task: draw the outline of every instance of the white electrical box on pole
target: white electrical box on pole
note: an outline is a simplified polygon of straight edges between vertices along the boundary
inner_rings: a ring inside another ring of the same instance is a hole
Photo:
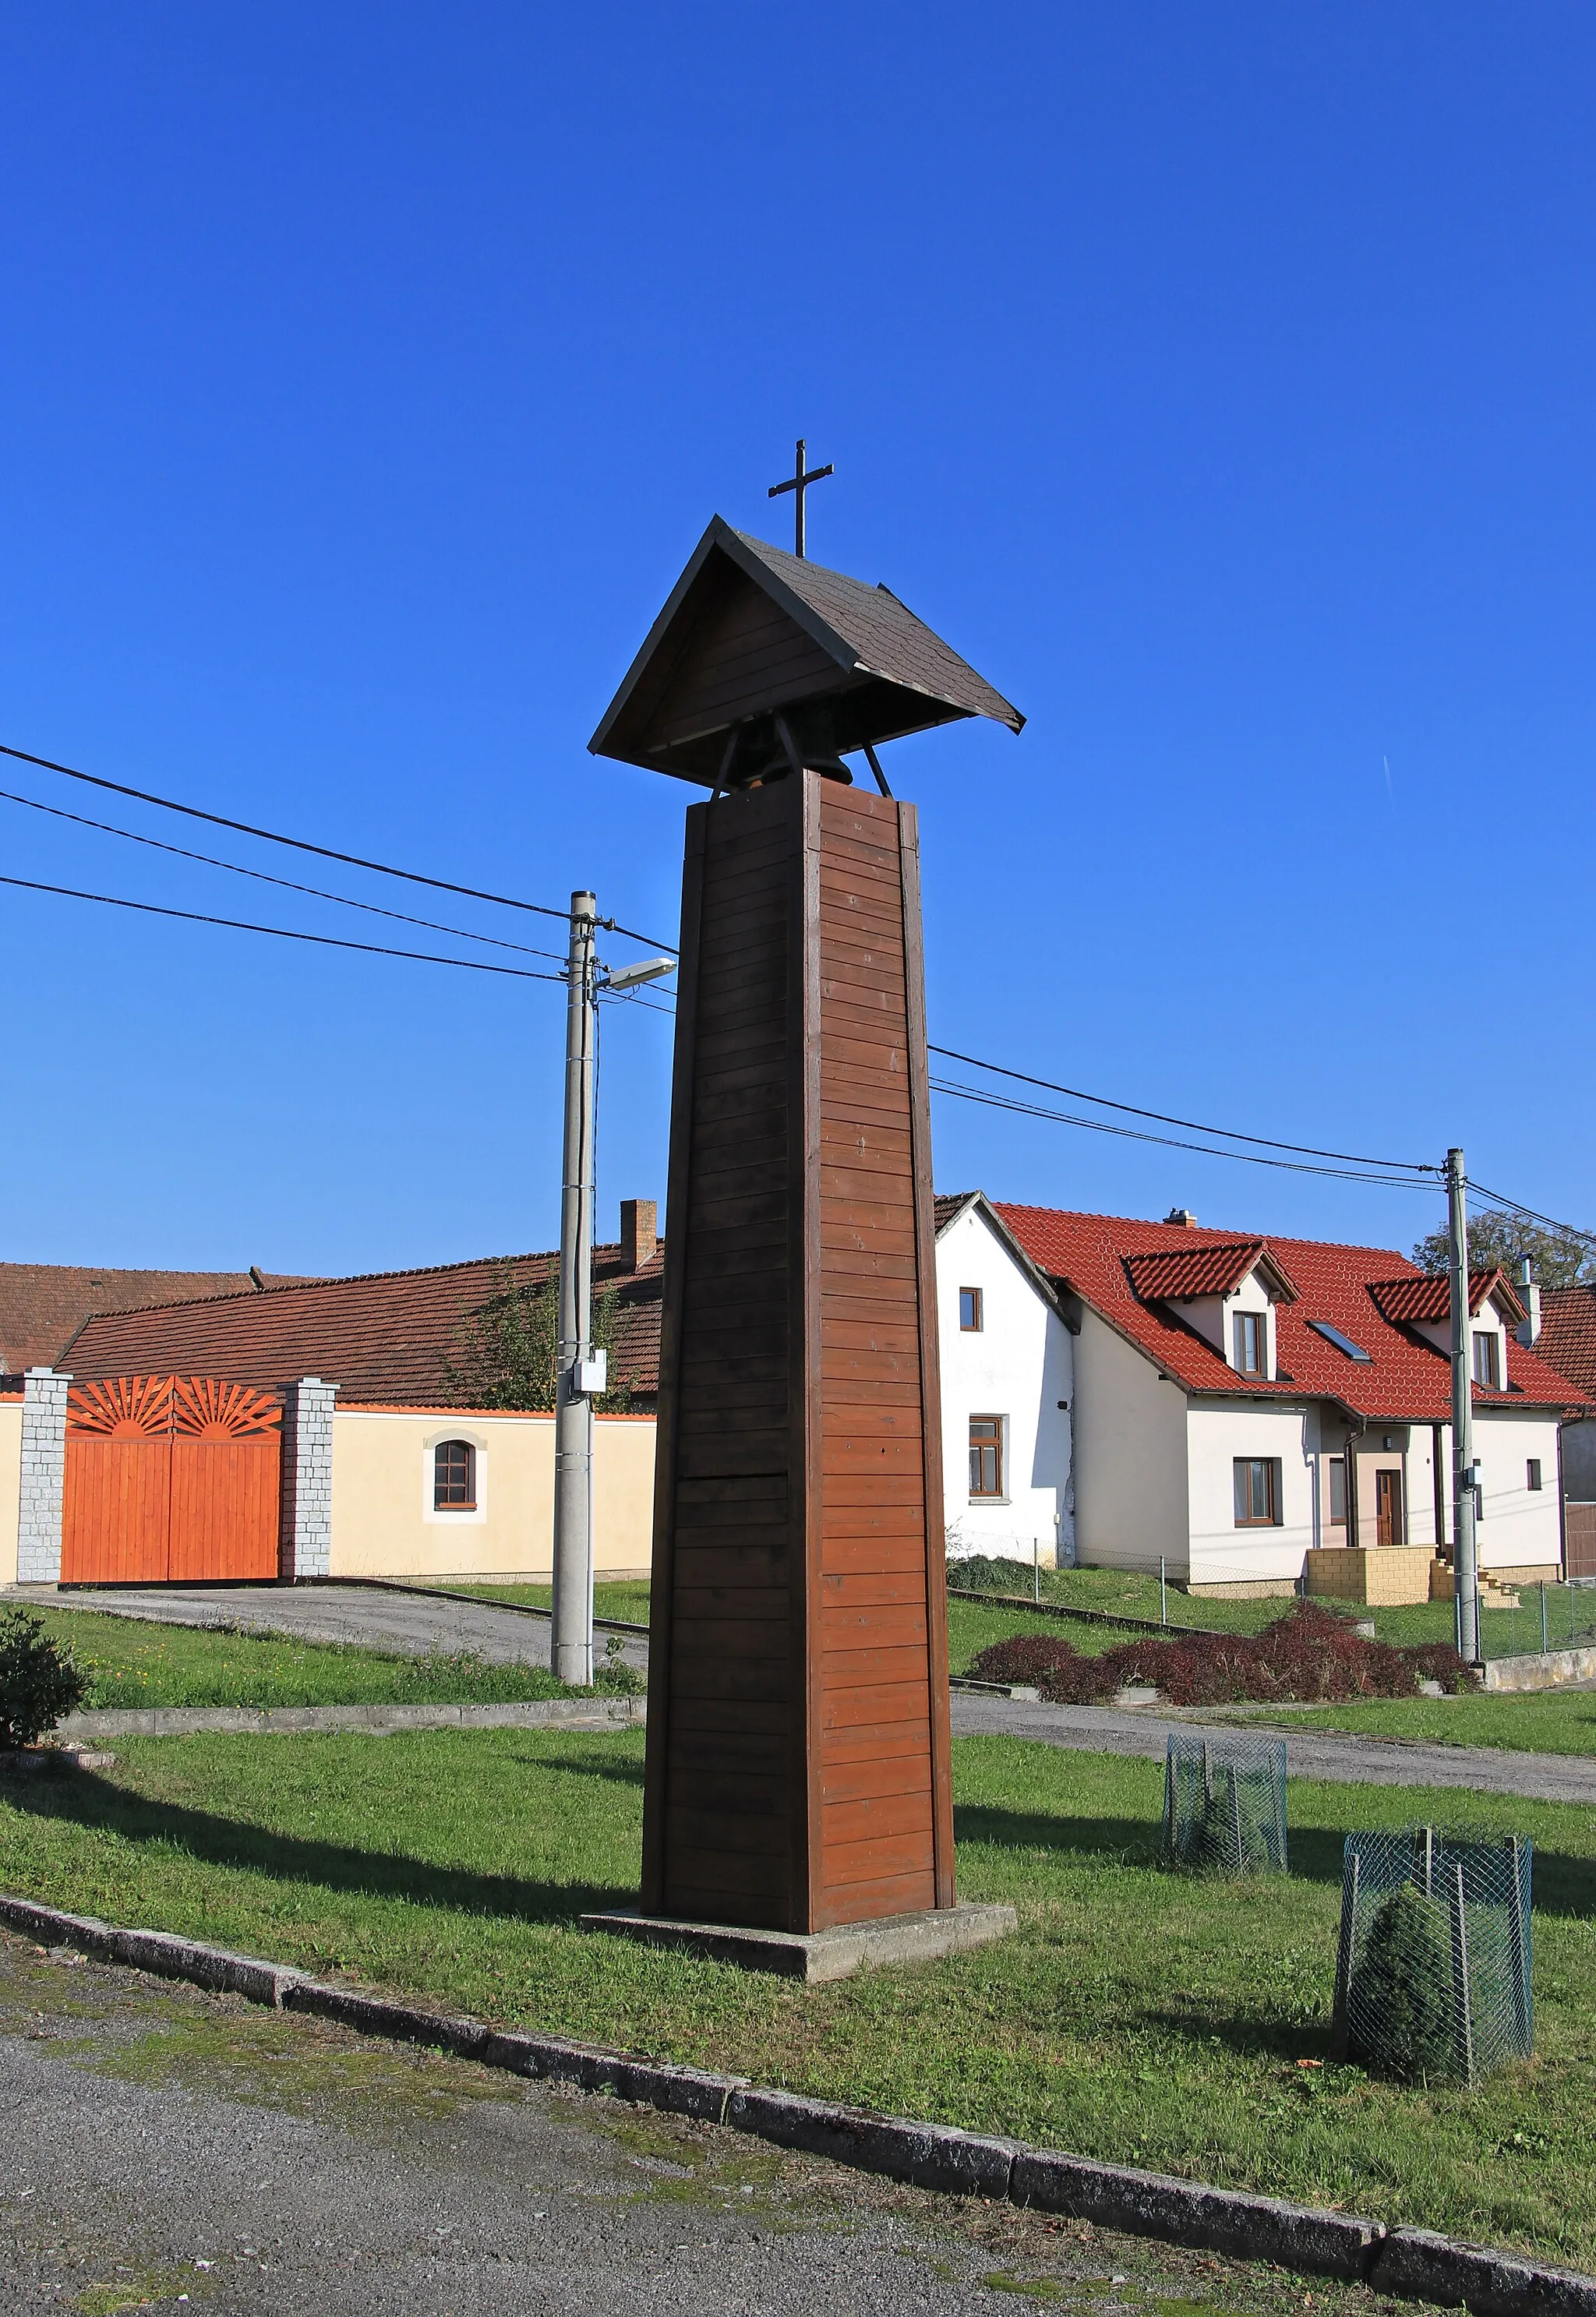
[[[1452,1148],[1447,1157],[1450,1273],[1454,1570],[1457,1644],[1460,1655],[1470,1664],[1480,1662],[1479,1606],[1476,1519],[1478,1470],[1474,1458],[1472,1430],[1472,1344],[1469,1261],[1467,1226],[1464,1152]]]
[[[593,1679],[593,1393],[606,1387],[592,1343],[592,1254],[593,1235],[597,963],[595,959],[596,901],[591,891],[576,891],[571,899],[556,1393],[552,1635],[552,1668],[557,1678],[573,1686],[589,1686]]]

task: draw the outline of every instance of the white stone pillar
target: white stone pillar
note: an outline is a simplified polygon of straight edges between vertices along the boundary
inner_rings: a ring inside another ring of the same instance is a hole
[[[71,1376],[48,1368],[29,1369],[24,1378],[16,1582],[22,1584],[58,1585],[60,1579],[67,1402]]]
[[[310,1375],[286,1388],[284,1405],[279,1575],[285,1582],[330,1575],[332,1490],[333,1413],[336,1386]]]

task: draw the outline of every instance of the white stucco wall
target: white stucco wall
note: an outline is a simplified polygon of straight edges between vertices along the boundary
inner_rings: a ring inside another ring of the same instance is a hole
[[[1071,1488],[1072,1415],[1057,1403],[1074,1401],[1073,1342],[1061,1320],[979,1209],[971,1208],[949,1225],[937,1243],[937,1280],[948,1552],[978,1552],[1030,1561],[1035,1545],[1044,1566],[1073,1556],[1074,1532]],[[968,1489],[968,1422],[973,1414],[1003,1418],[1005,1501],[970,1498]],[[959,1290],[978,1287],[983,1298],[983,1328],[967,1333],[959,1326]]]
[[[1476,1408],[1473,1432],[1475,1453],[1481,1468],[1483,1514],[1476,1531],[1480,1569],[1485,1570],[1547,1565],[1561,1561],[1561,1526],[1557,1474],[1557,1425],[1555,1418],[1502,1415]],[[1527,1465],[1531,1457],[1540,1460],[1542,1485],[1538,1492],[1529,1490]],[[1443,1434],[1449,1498],[1450,1483],[1450,1427]]]
[[[1155,1574],[1164,1555],[1170,1577],[1185,1580],[1188,1562],[1187,1399],[1182,1388],[1161,1379],[1154,1364],[1088,1309],[1074,1345],[1074,1442],[1076,1556],[1083,1565],[1120,1567]]]
[[[12,1585],[16,1579],[22,1418],[22,1402],[21,1397],[0,1400],[0,1585]]]
[[[1318,1422],[1316,1404],[1276,1407],[1256,1401],[1215,1402],[1196,1400],[1186,1412],[1186,1436],[1190,1466],[1190,1582],[1201,1584],[1229,1584],[1297,1579],[1303,1572],[1305,1552],[1315,1543],[1314,1497],[1317,1474]],[[1237,1526],[1235,1515],[1235,1459],[1256,1457],[1277,1459],[1280,1467],[1280,1525],[1271,1526]]]

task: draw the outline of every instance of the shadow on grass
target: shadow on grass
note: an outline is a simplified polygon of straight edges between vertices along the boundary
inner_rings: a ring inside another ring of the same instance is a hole
[[[636,1904],[638,1892],[631,1883],[542,1881],[435,1864],[402,1854],[371,1851],[280,1833],[242,1820],[139,1795],[86,1771],[18,1783],[4,1794],[11,1806],[40,1820],[65,1821],[165,1851],[174,1851],[201,1864],[247,1871],[283,1883],[301,1884],[481,1916],[508,1918],[532,1923],[571,1923],[581,1913]]]
[[[989,1804],[963,1804],[954,1811],[958,1842],[1072,1855],[1094,1863],[1117,1862],[1134,1868],[1158,1868],[1161,1863],[1161,1829],[1155,1820],[1009,1811]],[[1596,1861],[1537,1847],[1532,1858],[1533,1910],[1543,1915],[1588,1919],[1596,1914]],[[1292,1878],[1341,1888],[1344,1831],[1292,1827],[1288,1838]],[[1476,1829],[1464,1829],[1467,1838],[1485,1838]],[[1445,1813],[1437,1813],[1434,1823],[1445,1827]]]

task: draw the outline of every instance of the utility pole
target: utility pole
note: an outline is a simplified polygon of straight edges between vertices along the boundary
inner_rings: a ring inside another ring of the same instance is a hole
[[[1473,1451],[1470,1287],[1463,1150],[1449,1149],[1447,1159],[1450,1264],[1454,1542],[1457,1647],[1467,1663],[1479,1663],[1479,1612],[1476,1523],[1476,1490],[1478,1475]]]
[[[553,1562],[552,1667],[557,1677],[572,1686],[589,1686],[593,1678],[592,1568],[593,1391],[605,1389],[592,1354],[591,1282],[593,1232],[596,1020],[595,898],[590,891],[575,891],[571,898],[557,1366]]]

